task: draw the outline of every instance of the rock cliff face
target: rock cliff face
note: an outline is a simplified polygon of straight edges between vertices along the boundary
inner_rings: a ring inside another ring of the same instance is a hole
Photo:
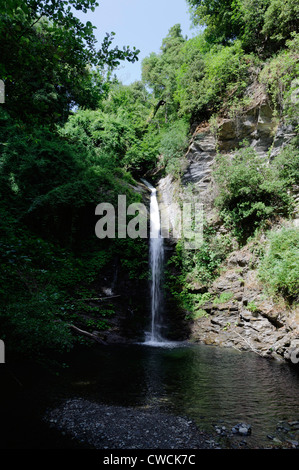
[[[193,322],[191,337],[191,341],[201,341],[205,343],[235,348],[241,350],[251,350],[262,356],[288,360],[293,359],[292,355],[299,351],[299,309],[289,310],[284,303],[277,304],[264,295],[263,288],[258,279],[254,267],[257,260],[250,250],[250,246],[246,245],[242,250],[237,250],[230,255],[223,266],[224,272],[219,278],[215,280],[209,291],[211,299],[200,307],[208,314]]]
[[[228,258],[222,268],[222,274],[209,289],[211,301],[201,306],[207,314],[192,323],[190,340],[247,350],[252,350],[265,357],[273,357],[288,360],[294,350],[299,351],[299,310],[289,311],[285,305],[277,305],[264,295],[263,286],[258,282],[255,266],[257,261],[250,250],[250,246],[246,246],[241,250],[236,249]],[[175,225],[176,213],[174,202],[185,200],[189,187],[198,201],[203,203],[206,219],[220,231],[225,231],[214,207],[213,203],[218,191],[212,177],[212,168],[217,152],[233,155],[239,144],[245,139],[261,155],[267,155],[271,158],[278,154],[282,147],[291,141],[295,134],[292,128],[277,120],[274,116],[265,94],[260,87],[253,92],[256,94],[255,105],[241,115],[231,119],[224,119],[218,123],[217,129],[212,129],[207,123],[196,125],[185,159],[185,167],[180,184],[172,179],[169,175],[159,181],[160,201],[166,208],[169,203],[170,236]],[[297,206],[293,223],[298,226],[299,201],[298,189],[294,188],[294,196]],[[169,238],[175,243],[175,238]]]
[[[174,203],[186,198],[186,190],[189,186],[199,202],[203,203],[207,219],[215,218],[215,212],[212,205],[217,193],[217,189],[214,184],[211,173],[217,152],[223,154],[233,154],[245,139],[262,157],[268,155],[270,160],[280,152],[283,147],[290,142],[295,135],[295,131],[291,126],[277,120],[273,113],[265,93],[258,86],[258,91],[255,91],[255,105],[235,118],[221,120],[213,130],[207,122],[196,125],[185,157],[185,166],[181,180],[181,186],[176,182],[169,175],[159,181],[158,186],[160,193],[160,202],[166,207],[170,207],[168,215],[172,231],[175,227],[176,213]]]

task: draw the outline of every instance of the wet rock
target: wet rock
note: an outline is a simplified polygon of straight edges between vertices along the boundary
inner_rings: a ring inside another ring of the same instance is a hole
[[[274,436],[273,442],[275,442],[277,444],[282,444],[282,442],[279,438],[275,437]]]
[[[242,301],[243,297],[243,292],[238,292],[234,294],[234,299],[237,301]]]
[[[214,426],[216,433],[222,437],[226,437],[227,435],[227,428],[224,426],[214,425]]]
[[[299,425],[299,421],[292,421],[288,423],[289,425],[293,427],[294,426],[295,426]]]
[[[220,318],[220,319],[216,317],[217,318],[212,318],[211,320],[211,324],[221,326],[223,326],[224,322],[224,320]]]
[[[240,318],[246,322],[250,322],[252,320],[252,316],[251,312],[247,310],[243,310],[240,315]]]
[[[247,441],[243,440],[241,442],[240,440],[240,445],[243,446],[247,445]]]
[[[246,435],[250,435],[251,433],[251,425],[249,424],[244,423],[240,423],[236,425],[232,428],[232,433],[235,434]]]
[[[298,448],[299,446],[299,441],[295,440],[288,439],[285,441],[291,444],[293,448]]]
[[[228,267],[244,267],[248,265],[250,263],[251,257],[250,253],[249,253],[245,251],[244,252],[240,251],[235,251],[237,252],[234,252],[228,257],[227,262]]]
[[[282,148],[287,144],[291,142],[291,141],[295,136],[296,135],[295,130],[291,125],[286,125],[285,123],[281,123],[277,128],[271,153],[270,158],[271,160],[280,153]]]
[[[288,433],[290,431],[290,427],[286,427],[285,425],[277,425],[276,429],[279,431],[283,432],[284,433]]]

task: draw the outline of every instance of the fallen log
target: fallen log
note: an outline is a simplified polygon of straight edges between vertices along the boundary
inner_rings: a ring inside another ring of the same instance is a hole
[[[85,336],[97,342],[102,344],[106,344],[104,341],[95,334],[88,332],[79,328],[74,325],[70,324],[67,325],[76,332]]]
[[[88,301],[97,301],[108,300],[114,298],[120,297],[120,295],[115,295],[111,296],[104,297],[92,298],[85,298],[79,300]]]

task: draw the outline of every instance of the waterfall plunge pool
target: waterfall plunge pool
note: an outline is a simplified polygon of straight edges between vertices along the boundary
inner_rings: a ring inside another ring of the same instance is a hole
[[[1,385],[0,392],[1,448],[76,448],[80,443],[66,440],[61,432],[54,435],[43,419],[48,410],[68,400],[84,399],[94,403],[112,406],[155,410],[189,418],[202,430],[210,433],[224,429],[225,446],[234,448],[234,442],[238,437],[230,435],[230,430],[239,423],[249,423],[253,432],[246,439],[246,446],[253,448],[269,447],[269,436],[277,435],[277,425],[281,432],[286,432],[291,440],[299,439],[299,378],[298,369],[287,364],[266,360],[251,352],[243,353],[233,350],[204,345],[194,345],[167,341],[162,337],[163,315],[162,274],[164,258],[160,219],[156,190],[144,180],[151,191],[151,220],[150,263],[152,276],[151,291],[151,326],[143,343],[122,345],[97,346],[70,353],[66,359],[68,366],[56,376],[27,371],[21,367],[14,373],[5,366],[0,369]],[[157,420],[155,427],[160,426]]]
[[[175,347],[153,347],[142,344],[95,346],[91,349],[70,353],[68,360],[69,366],[57,376],[43,374],[28,376],[22,375],[22,371],[16,372],[23,385],[19,388],[15,382],[12,391],[1,389],[1,421],[6,434],[2,436],[2,448],[60,448],[64,446],[64,438],[59,436],[52,439],[49,429],[42,421],[42,417],[46,411],[69,399],[80,398],[107,405],[156,409],[179,416],[185,416],[194,421],[200,429],[209,432],[215,432],[215,425],[230,430],[234,425],[244,422],[251,425],[253,433],[245,438],[249,448],[262,448],[272,445],[267,435],[275,435],[278,422],[293,422],[299,419],[298,397],[299,393],[299,377],[298,370],[290,365],[264,359],[251,352],[243,352],[206,345],[191,345],[178,343]],[[298,430],[283,436],[284,438],[297,439]],[[230,445],[238,440],[237,436],[230,439]]]

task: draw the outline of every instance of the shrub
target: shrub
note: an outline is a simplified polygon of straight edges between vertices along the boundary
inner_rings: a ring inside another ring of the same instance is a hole
[[[221,102],[225,96],[230,96],[229,101],[239,98],[248,84],[250,76],[249,70],[253,60],[251,56],[245,56],[239,40],[232,45],[224,47],[219,45],[213,47],[208,51],[204,49],[200,37],[189,41],[185,44],[186,54],[186,61],[177,72],[177,87],[175,98],[180,103],[180,114],[189,113],[196,115],[218,109]]]
[[[292,33],[293,39],[288,41],[287,43],[288,48],[282,51],[271,59],[264,67],[260,74],[260,80],[266,87],[276,111],[280,113],[296,115],[298,120],[298,101],[295,109],[289,95],[295,90],[292,90],[292,83],[298,76],[299,69],[298,50],[299,35],[295,33]]]
[[[279,154],[273,159],[273,164],[277,170],[279,177],[283,180],[288,187],[299,184],[299,150],[294,144],[290,144],[285,146]]]
[[[271,234],[269,238],[269,247],[259,266],[259,274],[260,278],[266,285],[272,294],[280,294],[291,302],[298,301],[299,285],[299,231],[295,228],[284,228]]]
[[[283,178],[275,165],[269,165],[267,158],[259,156],[252,147],[242,148],[232,159],[228,156],[218,156],[214,175],[219,187],[219,195],[216,200],[216,204],[220,210],[224,220],[233,230],[240,242],[244,242],[261,224],[272,217],[279,215],[289,215],[292,207],[292,199],[288,192],[290,181]]]
[[[159,150],[163,157],[163,161],[165,165],[167,174],[168,172],[176,176],[180,176],[181,168],[181,160],[184,155],[184,152],[187,146],[188,142],[187,136],[188,132],[188,124],[182,119],[170,124],[168,128],[164,132],[161,138]]]
[[[213,300],[213,304],[216,304],[214,305],[225,303],[232,299],[233,295],[233,293],[231,292],[222,292],[219,297],[218,297]]]

